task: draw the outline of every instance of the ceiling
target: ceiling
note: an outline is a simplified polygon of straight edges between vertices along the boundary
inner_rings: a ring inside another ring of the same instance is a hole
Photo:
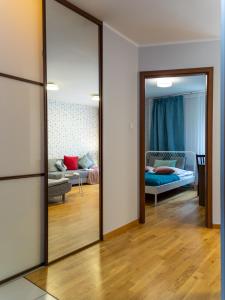
[[[220,0],[121,0],[71,0],[69,1],[103,21],[139,45],[158,44],[172,43],[192,41],[220,39]]]
[[[173,86],[169,88],[161,88],[157,87],[157,80],[156,78],[152,79],[147,79],[146,82],[146,98],[152,98],[166,96],[170,95],[187,93],[192,92],[202,92],[206,90],[206,76],[204,75],[200,75],[196,76],[192,76],[176,77],[172,78],[173,82]]]
[[[64,102],[68,102],[86,105],[98,106],[99,105],[98,101],[92,101],[92,94],[99,94],[98,47],[98,26],[77,14],[53,0],[48,0],[46,3],[46,14],[47,52],[47,78],[48,82],[52,82],[58,85],[59,89],[58,91],[48,91],[48,99]]]

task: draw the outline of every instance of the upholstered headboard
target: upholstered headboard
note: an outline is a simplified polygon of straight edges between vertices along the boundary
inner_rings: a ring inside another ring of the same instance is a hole
[[[154,166],[155,159],[156,160],[176,160],[176,167],[182,169],[191,171],[195,172],[196,168],[196,162],[195,153],[190,151],[148,151],[147,150],[145,159],[146,165],[147,166]]]

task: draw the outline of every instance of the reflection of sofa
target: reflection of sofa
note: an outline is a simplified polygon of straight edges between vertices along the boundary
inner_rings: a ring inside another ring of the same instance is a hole
[[[65,199],[65,194],[70,191],[72,186],[70,182],[69,183],[69,179],[65,178],[60,178],[62,179],[48,179],[48,198],[50,199],[54,197],[61,196],[62,196],[62,200],[64,203]]]
[[[75,172],[80,174],[80,176],[82,183],[87,183],[88,176],[89,172],[89,170],[83,169],[64,171],[59,171],[56,166],[55,163],[60,159],[49,159],[48,162],[48,178],[57,180],[58,179],[64,178],[66,174],[71,174]],[[72,185],[79,184],[79,180],[78,176],[74,176],[74,178],[72,177],[71,176],[69,180]]]

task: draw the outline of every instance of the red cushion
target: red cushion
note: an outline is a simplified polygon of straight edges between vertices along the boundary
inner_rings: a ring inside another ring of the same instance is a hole
[[[77,170],[78,168],[78,159],[80,159],[76,156],[64,156],[64,163],[66,166],[68,171],[69,170]]]
[[[155,174],[171,174],[175,172],[174,169],[173,169],[169,167],[158,167],[154,169]]]

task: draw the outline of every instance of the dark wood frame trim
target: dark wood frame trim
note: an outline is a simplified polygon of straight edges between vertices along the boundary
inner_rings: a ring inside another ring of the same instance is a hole
[[[42,264],[39,264],[35,266],[25,270],[14,275],[4,279],[0,281],[0,285],[1,285],[7,282],[17,278],[18,277],[24,276],[25,275],[45,265],[43,264],[45,263],[40,263]]]
[[[14,80],[23,82],[32,84],[40,86],[43,86],[44,84],[40,82],[31,80],[24,78],[8,74],[4,73],[0,73],[0,77],[2,77]]]
[[[140,164],[139,174],[140,192],[139,196],[140,198],[140,208],[139,223],[145,223],[145,184],[144,180],[145,164],[145,80],[149,78],[167,77],[190,76],[196,75],[203,74],[207,76],[207,90],[206,113],[206,177],[206,193],[207,197],[206,202],[206,227],[211,228],[213,227],[212,216],[212,162],[213,140],[213,71],[214,71],[213,67],[205,67],[201,68],[180,69],[170,70],[150,71],[140,72],[140,158],[139,156]]]
[[[43,49],[43,81],[44,87],[43,91],[44,95],[44,146],[45,144],[44,151],[44,165],[45,171],[44,192],[45,198],[44,205],[44,233],[45,231],[44,238],[44,264],[48,266],[48,113],[47,92],[47,55],[46,51],[47,47],[46,32],[46,0],[42,0],[42,27]]]
[[[72,10],[78,14],[82,16],[92,22],[98,25],[102,25],[102,21],[101,21],[95,17],[81,9],[77,6],[71,3],[66,0],[54,0],[57,2],[63,5]]]
[[[99,27],[99,95],[100,99],[99,106],[99,163],[100,161],[99,170],[100,177],[99,194],[100,192],[99,197],[100,197],[99,202],[99,208],[100,212],[99,215],[99,231],[100,233],[99,237],[101,242],[104,239],[103,234],[103,27],[102,23],[100,23],[98,29]]]
[[[45,253],[44,257],[45,265],[48,265],[56,262],[69,256],[79,252],[103,240],[103,23],[99,20],[71,3],[65,0],[55,0],[55,1],[68,8],[92,22],[98,25],[99,61],[99,94],[100,98],[99,107],[99,176],[100,180],[99,185],[99,240],[92,243],[65,255],[53,261],[49,262],[48,255],[48,189],[48,113],[47,92],[46,88],[47,82],[47,49],[46,26],[46,0],[42,0],[43,12],[43,68],[44,102],[44,129],[45,133],[44,137],[45,143],[44,157],[45,163],[45,217],[44,215],[45,223],[45,234],[44,249]]]
[[[0,177],[0,181],[13,180],[18,179],[31,178],[36,177],[40,177],[45,176],[45,173],[38,173],[36,174],[28,174],[20,175],[8,176]]]
[[[98,244],[100,241],[101,240],[97,240],[93,242],[80,248],[73,251],[69,253],[64,255],[61,257],[57,258],[54,260],[49,262],[48,265],[49,266],[54,264],[58,262],[75,254],[80,253],[80,252],[85,250],[93,246]]]

